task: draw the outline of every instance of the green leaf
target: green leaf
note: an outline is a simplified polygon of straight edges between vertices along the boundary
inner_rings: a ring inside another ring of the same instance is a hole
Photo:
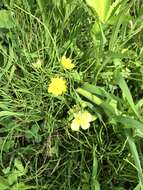
[[[0,10],[0,28],[4,28],[9,29],[13,27],[13,23],[12,18],[10,11],[4,10]]]
[[[89,184],[84,184],[83,183],[82,188],[81,190],[90,190],[90,188]]]
[[[114,24],[114,20],[115,20],[119,17],[115,15],[118,14],[119,10],[120,8],[121,10],[121,5],[125,6],[125,3],[122,2],[122,0],[115,0],[110,7],[109,11],[108,12],[107,17],[108,23],[112,24],[110,23]]]
[[[96,179],[97,175],[98,163],[96,155],[96,148],[94,144],[93,147],[93,151],[92,149],[93,155],[93,163],[92,176],[93,180]]]
[[[117,71],[115,74],[115,78],[116,82],[120,87],[121,88],[124,100],[128,102],[131,108],[134,112],[138,118],[138,119],[142,120],[137,110],[133,100],[132,96],[128,87],[120,71]]]
[[[90,180],[90,173],[84,171],[83,174],[83,176],[81,180],[83,184],[89,184]]]
[[[5,175],[6,174],[10,173],[10,166],[8,166],[8,167],[3,169],[2,171]]]
[[[32,189],[26,185],[22,182],[15,184],[12,188],[11,190],[21,190]]]
[[[117,108],[117,101],[114,99],[107,93],[103,90],[94,86],[87,84],[89,85],[87,85],[82,88],[78,88],[77,91],[79,94],[85,97],[93,103],[101,107],[108,116],[110,118],[111,118],[115,115],[119,115],[120,113],[118,109]],[[104,96],[107,96],[106,101],[105,101],[98,96],[106,97]],[[82,89],[84,88],[88,90],[86,90]],[[98,94],[99,95],[94,95],[94,94]]]
[[[99,95],[100,97],[105,98],[106,97],[105,90],[104,92],[103,88],[95,86],[96,85],[92,85],[88,83],[85,83],[82,87],[83,89],[95,95]]]
[[[40,128],[39,127],[37,124],[34,124],[31,129],[26,131],[26,134],[25,132],[26,138],[30,139],[33,138],[34,138],[36,142],[40,142],[41,140],[41,135],[39,133]]]
[[[101,101],[103,100],[98,97],[85,90],[81,88],[78,88],[77,91],[78,93],[85,97],[92,102],[98,105],[101,105],[103,101]]]
[[[103,87],[101,87],[89,84],[90,83],[85,83],[82,87],[83,89],[95,95],[97,95],[103,99],[103,100],[108,99],[109,103],[111,100],[112,102],[116,101],[120,101],[120,99],[113,95],[108,93],[108,92],[105,91]]]
[[[10,149],[14,147],[14,140],[9,140],[5,141],[4,139],[0,139],[0,147],[1,151],[8,152],[9,150]]]
[[[111,0],[86,0],[86,3],[95,10],[98,15],[98,16],[100,20],[100,21],[105,22],[108,14],[108,12],[110,8],[111,4]]]
[[[0,111],[0,117],[7,116],[22,116],[24,114],[15,112],[5,111]]]
[[[140,99],[136,105],[136,109],[139,110],[143,105],[143,99],[141,99],[141,101]]]
[[[115,121],[124,125],[124,127],[129,128],[138,129],[142,129],[143,131],[143,124],[140,122],[136,120],[129,116],[117,116],[113,118],[114,121],[115,119]]]
[[[98,163],[96,155],[96,148],[94,144],[93,147],[93,162],[92,177],[92,185],[91,189],[94,190],[100,190],[100,186],[98,181],[97,180],[97,175]]]
[[[0,176],[0,189],[3,190],[8,190],[9,185],[7,181],[4,177]]]
[[[119,32],[122,32],[120,30],[121,26],[125,23],[126,13],[128,9],[128,7],[125,8],[125,9],[120,12],[120,14],[118,14],[116,21],[116,22],[113,27],[112,29],[112,33],[109,44],[109,49],[110,51],[114,51],[114,49],[116,42],[117,41]]]
[[[9,185],[13,185],[16,181],[17,183],[17,177],[18,177],[16,173],[15,174],[13,170],[10,175],[9,173],[7,180],[8,178],[8,180]]]
[[[127,136],[129,146],[133,157],[134,159],[135,165],[137,170],[140,183],[141,187],[141,190],[143,189],[143,179],[142,170],[143,172],[142,168],[139,155],[138,152],[135,142],[133,138],[127,129],[126,131],[125,129],[126,138]]]
[[[96,179],[94,182],[94,187],[93,185],[92,190],[100,190],[100,185],[98,181]]]
[[[143,138],[143,129],[138,129],[134,130],[134,137],[137,137],[135,136]]]
[[[141,190],[141,186],[140,183],[132,190]]]
[[[22,173],[25,172],[25,169],[21,161],[17,159],[15,159],[14,165],[17,169],[18,170]]]

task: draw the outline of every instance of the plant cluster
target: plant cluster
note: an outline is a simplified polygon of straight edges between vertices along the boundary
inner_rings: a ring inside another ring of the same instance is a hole
[[[143,14],[143,3],[137,0],[26,0],[1,0],[0,5],[0,172],[0,190],[24,190],[28,189],[47,190],[132,190],[143,190],[143,153],[142,149],[143,127],[143,100],[142,96],[143,84],[143,26],[142,22]]]

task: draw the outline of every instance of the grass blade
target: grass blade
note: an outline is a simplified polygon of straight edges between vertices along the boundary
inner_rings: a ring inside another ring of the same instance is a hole
[[[134,141],[130,134],[126,131],[125,130],[126,137],[127,135],[128,142],[132,155],[134,159],[138,174],[140,182],[141,188],[139,189],[143,190],[143,177],[141,165],[137,149]]]

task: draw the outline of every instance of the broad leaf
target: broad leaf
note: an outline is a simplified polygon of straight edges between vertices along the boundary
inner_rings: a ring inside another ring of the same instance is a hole
[[[98,15],[98,16],[100,20],[100,21],[105,22],[108,14],[108,12],[110,8],[111,4],[111,0],[86,0],[86,3],[95,10]]]
[[[113,119],[114,122],[114,118],[117,123],[121,123],[124,127],[129,128],[138,129],[142,129],[143,131],[143,123],[140,122],[136,120],[129,116],[115,116]]]

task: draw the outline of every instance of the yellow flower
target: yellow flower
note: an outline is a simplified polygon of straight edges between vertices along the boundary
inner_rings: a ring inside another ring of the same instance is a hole
[[[54,95],[59,96],[57,95],[61,95],[67,91],[67,87],[66,82],[62,77],[54,77],[56,78],[52,78],[51,81],[51,82],[48,87],[48,92],[53,94]]]
[[[42,60],[38,59],[37,62],[33,63],[32,64],[33,68],[37,69],[41,68],[42,64]]]
[[[75,66],[75,64],[73,64],[71,59],[70,58],[66,58],[66,56],[62,56],[61,61],[61,65],[62,65],[64,69],[69,69],[70,70],[74,68]]]
[[[72,121],[71,125],[71,129],[74,131],[79,131],[80,127],[85,130],[89,128],[90,126],[90,122],[94,121],[93,120],[93,117],[92,116],[89,112],[85,111],[80,111],[75,115],[75,119]]]

